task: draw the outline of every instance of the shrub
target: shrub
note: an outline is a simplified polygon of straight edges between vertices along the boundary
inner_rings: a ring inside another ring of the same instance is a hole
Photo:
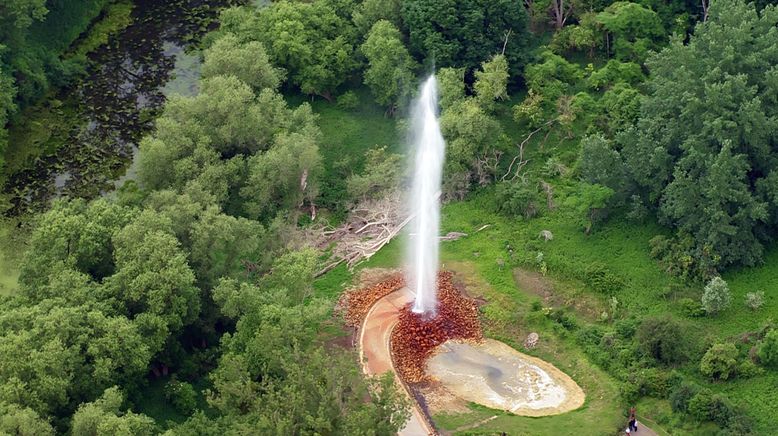
[[[772,330],[766,334],[764,338],[760,343],[757,350],[757,355],[761,363],[766,366],[771,367],[778,368],[778,330]]]
[[[681,308],[683,314],[688,317],[700,317],[705,316],[706,312],[701,303],[698,302],[690,298],[683,298],[678,301]]]
[[[765,295],[763,291],[756,292],[750,292],[746,294],[745,299],[745,303],[746,307],[750,308],[750,309],[755,311],[762,307],[764,303],[764,295]]]
[[[688,401],[688,413],[698,420],[701,421],[706,421],[711,419],[711,407],[713,399],[712,400],[713,395],[709,389],[699,389],[695,395]]]
[[[348,91],[341,95],[337,99],[337,106],[341,109],[350,111],[356,109],[357,105],[358,107],[359,100],[356,94],[352,91]]]
[[[747,378],[762,375],[765,371],[749,359],[746,359],[738,365],[737,372],[738,377]]]
[[[702,374],[712,378],[726,380],[735,374],[737,366],[737,357],[738,351],[734,344],[730,343],[724,343],[722,344],[715,344],[706,352],[701,361],[700,366],[700,370]]]
[[[165,398],[172,403],[173,407],[179,412],[185,415],[190,415],[197,409],[197,394],[194,388],[190,383],[177,381],[178,380],[173,379],[166,384],[164,390]]]
[[[692,398],[700,392],[701,388],[697,385],[693,383],[680,383],[671,393],[669,398],[671,409],[675,412],[685,413],[689,411],[689,404]]]
[[[670,372],[663,369],[655,368],[647,368],[639,371],[635,378],[635,384],[639,387],[639,391],[642,395],[651,396],[658,398],[665,398],[668,394]]]
[[[584,282],[589,286],[596,291],[607,295],[611,295],[624,287],[624,283],[622,279],[616,275],[610,272],[606,265],[599,263],[592,263],[587,268],[584,274]]]
[[[708,314],[715,314],[727,308],[731,303],[731,294],[727,283],[720,277],[714,277],[705,286],[701,301],[703,307]]]
[[[686,351],[689,347],[688,339],[683,333],[684,330],[679,323],[669,318],[646,318],[636,332],[636,338],[642,352],[647,355],[662,363],[667,364],[682,363],[687,357]]]

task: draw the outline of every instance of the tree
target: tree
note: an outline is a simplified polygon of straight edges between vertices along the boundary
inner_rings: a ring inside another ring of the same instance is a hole
[[[716,379],[726,380],[735,374],[737,366],[737,358],[738,354],[737,349],[733,343],[724,343],[722,344],[715,344],[706,352],[701,361],[700,366],[700,372],[704,375]]]
[[[413,72],[415,63],[402,42],[400,31],[387,20],[379,20],[372,27],[360,49],[367,59],[368,67],[364,74],[364,81],[370,88],[377,102],[382,105],[389,106],[392,112],[397,103],[410,95],[415,79]]]
[[[778,11],[770,6],[759,14],[752,5],[739,0],[723,0],[712,4],[707,22],[698,24],[687,45],[677,39],[647,62],[652,75],[647,83],[649,94],[643,101],[637,128],[618,136],[621,151],[637,190],[659,211],[663,222],[694,237],[693,251],[687,254],[693,258],[706,251],[720,257],[720,268],[736,265],[754,265],[762,259],[763,244],[778,222],[778,205],[775,201],[772,164],[777,155],[771,149],[772,140],[762,133],[775,130],[777,119],[773,95],[772,66],[778,63],[778,56],[772,49],[778,41],[778,37],[773,30],[778,22]]]
[[[436,75],[438,83],[439,93],[439,105],[442,111],[445,111],[455,103],[465,98],[465,68],[441,68]]]
[[[687,339],[683,333],[684,329],[679,323],[669,318],[648,318],[642,322],[636,333],[636,339],[641,350],[647,355],[664,364],[672,364],[681,363],[686,360],[688,351],[690,347]]]
[[[413,55],[420,60],[424,59],[438,67],[463,67],[472,72],[488,54],[503,52],[511,69],[511,78],[520,74],[528,58],[527,45],[528,39],[526,11],[519,0],[498,0],[486,2],[475,0],[405,0],[402,6],[402,19],[408,30],[410,48]]]
[[[774,329],[767,333],[764,338],[759,344],[757,354],[761,363],[770,367],[778,367],[778,330]]]
[[[352,19],[360,35],[367,35],[374,24],[381,20],[385,20],[392,24],[396,29],[403,29],[401,16],[402,4],[402,0],[365,0],[357,5],[352,15]]]
[[[359,66],[354,55],[356,32],[350,22],[341,17],[329,2],[321,1],[312,3],[292,2],[275,2],[267,7],[259,9],[256,25],[249,29],[246,38],[257,38],[267,47],[275,63],[288,71],[291,82],[299,87],[304,93],[319,95],[331,101],[332,92]]]
[[[731,303],[731,294],[727,283],[722,278],[717,276],[711,279],[705,286],[701,301],[703,308],[709,315],[713,315],[727,308]]]
[[[581,142],[581,153],[579,163],[579,169],[583,178],[587,183],[594,184],[598,184],[610,188],[616,192],[622,191],[625,178],[624,170],[622,161],[618,151],[613,149],[607,139],[600,135],[592,135],[584,138]]]
[[[613,51],[619,60],[633,60],[641,62],[645,59],[650,49],[655,48],[657,43],[666,35],[660,18],[654,11],[639,4],[626,1],[619,1],[610,5],[603,11],[597,14],[597,20],[613,38]]]
[[[122,410],[121,406],[124,401],[124,397],[121,391],[115,386],[105,390],[101,397],[93,402],[82,404],[73,416],[72,421],[72,434],[82,436],[107,436],[111,435],[130,436],[157,435],[157,429],[153,419],[144,415]]]
[[[0,402],[0,433],[9,435],[28,436],[54,436],[54,431],[51,425],[37,413],[33,409],[21,407],[15,404],[11,403]]]
[[[507,142],[500,124],[483,109],[474,98],[467,98],[457,102],[444,112],[440,118],[441,131],[447,143],[447,169],[449,173],[462,171],[466,174],[468,179],[474,178],[481,185],[488,183],[494,175],[497,161],[495,153],[499,153],[502,145]]]
[[[306,135],[294,133],[278,136],[273,147],[266,153],[252,157],[248,163],[248,178],[245,185],[241,190],[241,196],[246,200],[244,208],[251,217],[269,217],[279,210],[289,210],[302,207],[306,202],[311,205],[318,195],[319,177],[322,171],[321,160],[316,139]]]
[[[202,67],[202,77],[207,78],[219,75],[232,75],[243,81],[257,91],[266,88],[275,89],[285,80],[285,71],[273,66],[263,45],[257,41],[252,41],[242,44],[235,35],[227,34],[219,39],[204,52],[204,61]]]
[[[493,110],[495,101],[508,99],[507,86],[509,76],[507,60],[504,55],[495,55],[491,60],[483,62],[481,66],[481,70],[475,72],[475,76],[476,80],[473,86],[476,99],[483,109],[489,111]]]
[[[606,215],[608,203],[615,193],[611,188],[597,184],[581,183],[578,194],[568,198],[566,204],[574,209],[581,218],[585,234],[590,234],[595,224],[603,219]]]
[[[361,173],[351,175],[347,180],[347,189],[349,194],[352,199],[357,200],[378,199],[397,189],[400,183],[403,172],[401,167],[402,159],[400,155],[387,152],[386,147],[380,147],[368,150],[365,154],[365,167]]]

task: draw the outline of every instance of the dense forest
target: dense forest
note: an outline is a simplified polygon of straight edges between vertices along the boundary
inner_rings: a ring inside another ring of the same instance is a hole
[[[395,240],[354,268],[333,243],[321,245],[316,238],[407,188],[405,159],[411,102],[424,75],[436,73],[440,90],[440,126],[447,144],[442,193],[444,230],[470,234],[441,247],[444,266],[467,271],[479,299],[484,333],[519,349],[528,332],[539,332],[544,345],[526,351],[564,368],[588,394],[584,409],[554,417],[528,418],[472,406],[465,412],[432,416],[439,429],[456,434],[620,434],[624,411],[635,404],[658,434],[773,434],[778,406],[778,252],[774,238],[778,227],[778,7],[766,1],[446,0],[317,0],[220,4],[214,21],[197,22],[204,37],[189,40],[199,66],[195,94],[168,94],[159,110],[143,112],[145,129],[129,174],[114,191],[96,189],[82,195],[54,195],[24,213],[11,207],[13,188],[0,193],[0,238],[0,435],[396,434],[409,417],[409,401],[391,376],[365,379],[336,302],[366,267],[400,268],[403,247]],[[92,50],[117,38],[132,21],[130,2],[14,0],[0,6],[0,184],[13,178],[3,158],[11,129],[34,120],[34,108],[88,80]]]

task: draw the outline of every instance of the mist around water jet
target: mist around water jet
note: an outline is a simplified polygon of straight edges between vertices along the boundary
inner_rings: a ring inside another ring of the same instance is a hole
[[[415,295],[412,312],[428,315],[435,314],[437,303],[437,275],[439,258],[440,194],[445,147],[438,120],[438,95],[436,76],[430,75],[422,85],[420,94],[414,102],[411,114],[410,150],[413,157],[412,186],[408,204],[409,212],[413,218],[410,228],[411,233],[406,260],[407,283]]]

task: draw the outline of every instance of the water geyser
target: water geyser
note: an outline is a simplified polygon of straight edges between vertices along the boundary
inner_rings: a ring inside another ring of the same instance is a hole
[[[411,235],[407,257],[407,282],[415,294],[413,312],[423,314],[434,314],[437,303],[437,275],[439,255],[440,199],[440,191],[445,144],[438,121],[438,101],[437,82],[435,76],[431,75],[422,85],[419,97],[415,100],[412,111],[412,121],[410,138],[411,150],[413,154],[413,175],[411,193],[409,201],[409,212],[413,218],[411,224]]]

